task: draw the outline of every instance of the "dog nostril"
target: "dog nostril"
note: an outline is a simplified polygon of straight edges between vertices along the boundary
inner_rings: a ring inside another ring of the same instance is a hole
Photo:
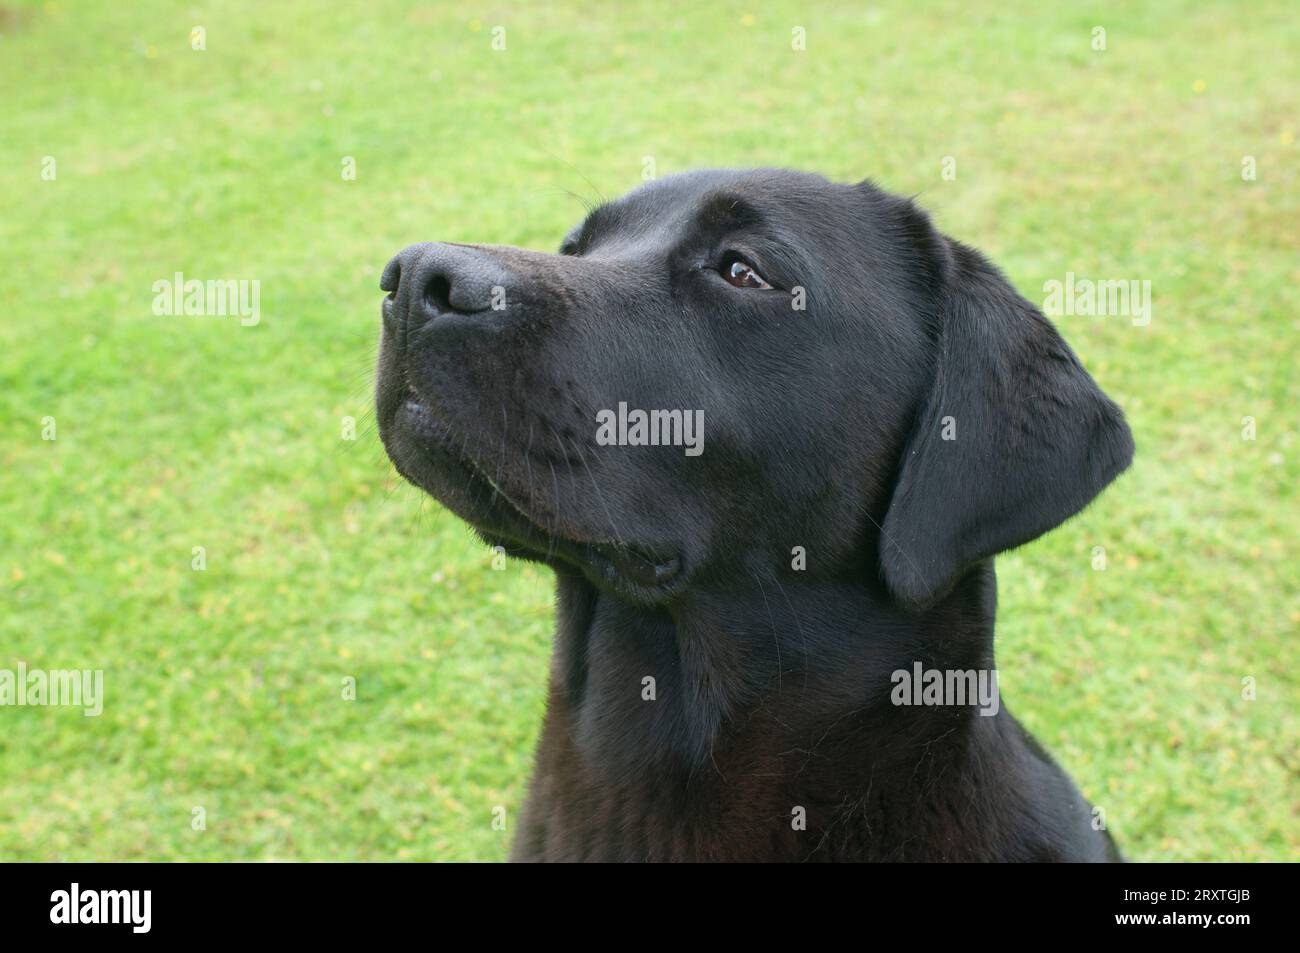
[[[390,299],[395,297],[401,278],[401,266],[399,258],[394,257],[386,266],[381,276],[380,290],[388,293]]]
[[[448,313],[455,310],[450,301],[451,285],[448,279],[442,275],[434,275],[425,289],[425,299],[430,308],[437,313]]]

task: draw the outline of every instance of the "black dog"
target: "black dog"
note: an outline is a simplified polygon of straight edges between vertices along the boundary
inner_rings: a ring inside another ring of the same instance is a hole
[[[1070,780],[1006,711],[971,698],[992,670],[996,587],[992,556],[1038,537],[1080,510],[1129,463],[1134,445],[1120,410],[1101,392],[1054,329],[979,253],[938,233],[917,206],[868,185],[835,185],[811,174],[769,170],[698,172],[655,181],[593,211],[554,255],[498,246],[418,244],[387,265],[376,407],[383,441],[399,472],[471,524],[491,546],[553,566],[558,581],[558,617],[547,715],[514,848],[515,860],[1115,860],[1119,854]]]

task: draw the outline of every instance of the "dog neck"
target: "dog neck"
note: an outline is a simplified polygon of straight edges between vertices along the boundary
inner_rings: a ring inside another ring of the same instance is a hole
[[[1113,844],[1095,832],[1087,803],[1006,710],[999,707],[987,718],[976,705],[899,703],[896,672],[923,670],[992,670],[995,585],[991,562],[974,568],[941,603],[918,615],[906,615],[881,592],[859,582],[765,581],[751,593],[696,594],[667,611],[636,608],[598,591],[579,576],[560,574],[558,624],[548,709],[513,851],[517,859],[769,859],[984,860],[1117,859]]]
[[[669,609],[636,607],[598,590],[577,575],[559,572],[557,627],[551,681],[550,716],[562,721],[583,759],[623,775],[679,769],[689,772],[745,746],[747,736],[780,739],[797,748],[839,728],[874,750],[855,750],[867,762],[907,748],[960,728],[961,737],[991,726],[999,712],[992,650],[996,587],[991,560],[972,569],[942,601],[922,614],[910,615],[894,605],[883,590],[855,580],[754,579],[753,592],[694,592]],[[993,685],[992,711],[987,691],[958,705],[944,696],[930,705],[916,680],[934,673],[972,673],[981,686]],[[873,740],[871,726],[882,729]]]

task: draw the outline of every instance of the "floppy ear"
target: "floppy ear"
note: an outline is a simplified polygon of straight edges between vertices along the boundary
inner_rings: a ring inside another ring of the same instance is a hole
[[[1103,394],[1050,323],[979,253],[939,236],[951,256],[945,264],[938,300],[938,353],[931,390],[908,441],[885,520],[880,544],[883,578],[894,596],[914,608],[923,607],[945,593],[971,564],[1034,539],[1081,510],[1130,463],[1135,445],[1119,408]]]

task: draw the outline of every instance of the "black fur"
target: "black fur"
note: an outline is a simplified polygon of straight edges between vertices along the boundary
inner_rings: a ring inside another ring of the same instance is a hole
[[[1103,395],[1050,324],[978,253],[939,234],[916,206],[868,185],[837,185],[808,174],[766,170],[697,172],[652,182],[592,212],[555,256],[506,247],[430,244],[408,247],[387,266],[377,402],[382,439],[397,468],[510,554],[549,563],[557,573],[558,615],[547,715],[513,853],[518,860],[1103,860],[1119,856],[1074,785],[1004,708],[988,717],[972,706],[902,707],[891,701],[893,671],[993,669],[994,554],[1033,539],[1076,513],[1128,464],[1134,447],[1120,410]],[[628,408],[703,410],[704,452],[692,457],[679,446],[605,446],[596,441],[598,411]],[[721,277],[739,251],[775,288],[738,288]]]

